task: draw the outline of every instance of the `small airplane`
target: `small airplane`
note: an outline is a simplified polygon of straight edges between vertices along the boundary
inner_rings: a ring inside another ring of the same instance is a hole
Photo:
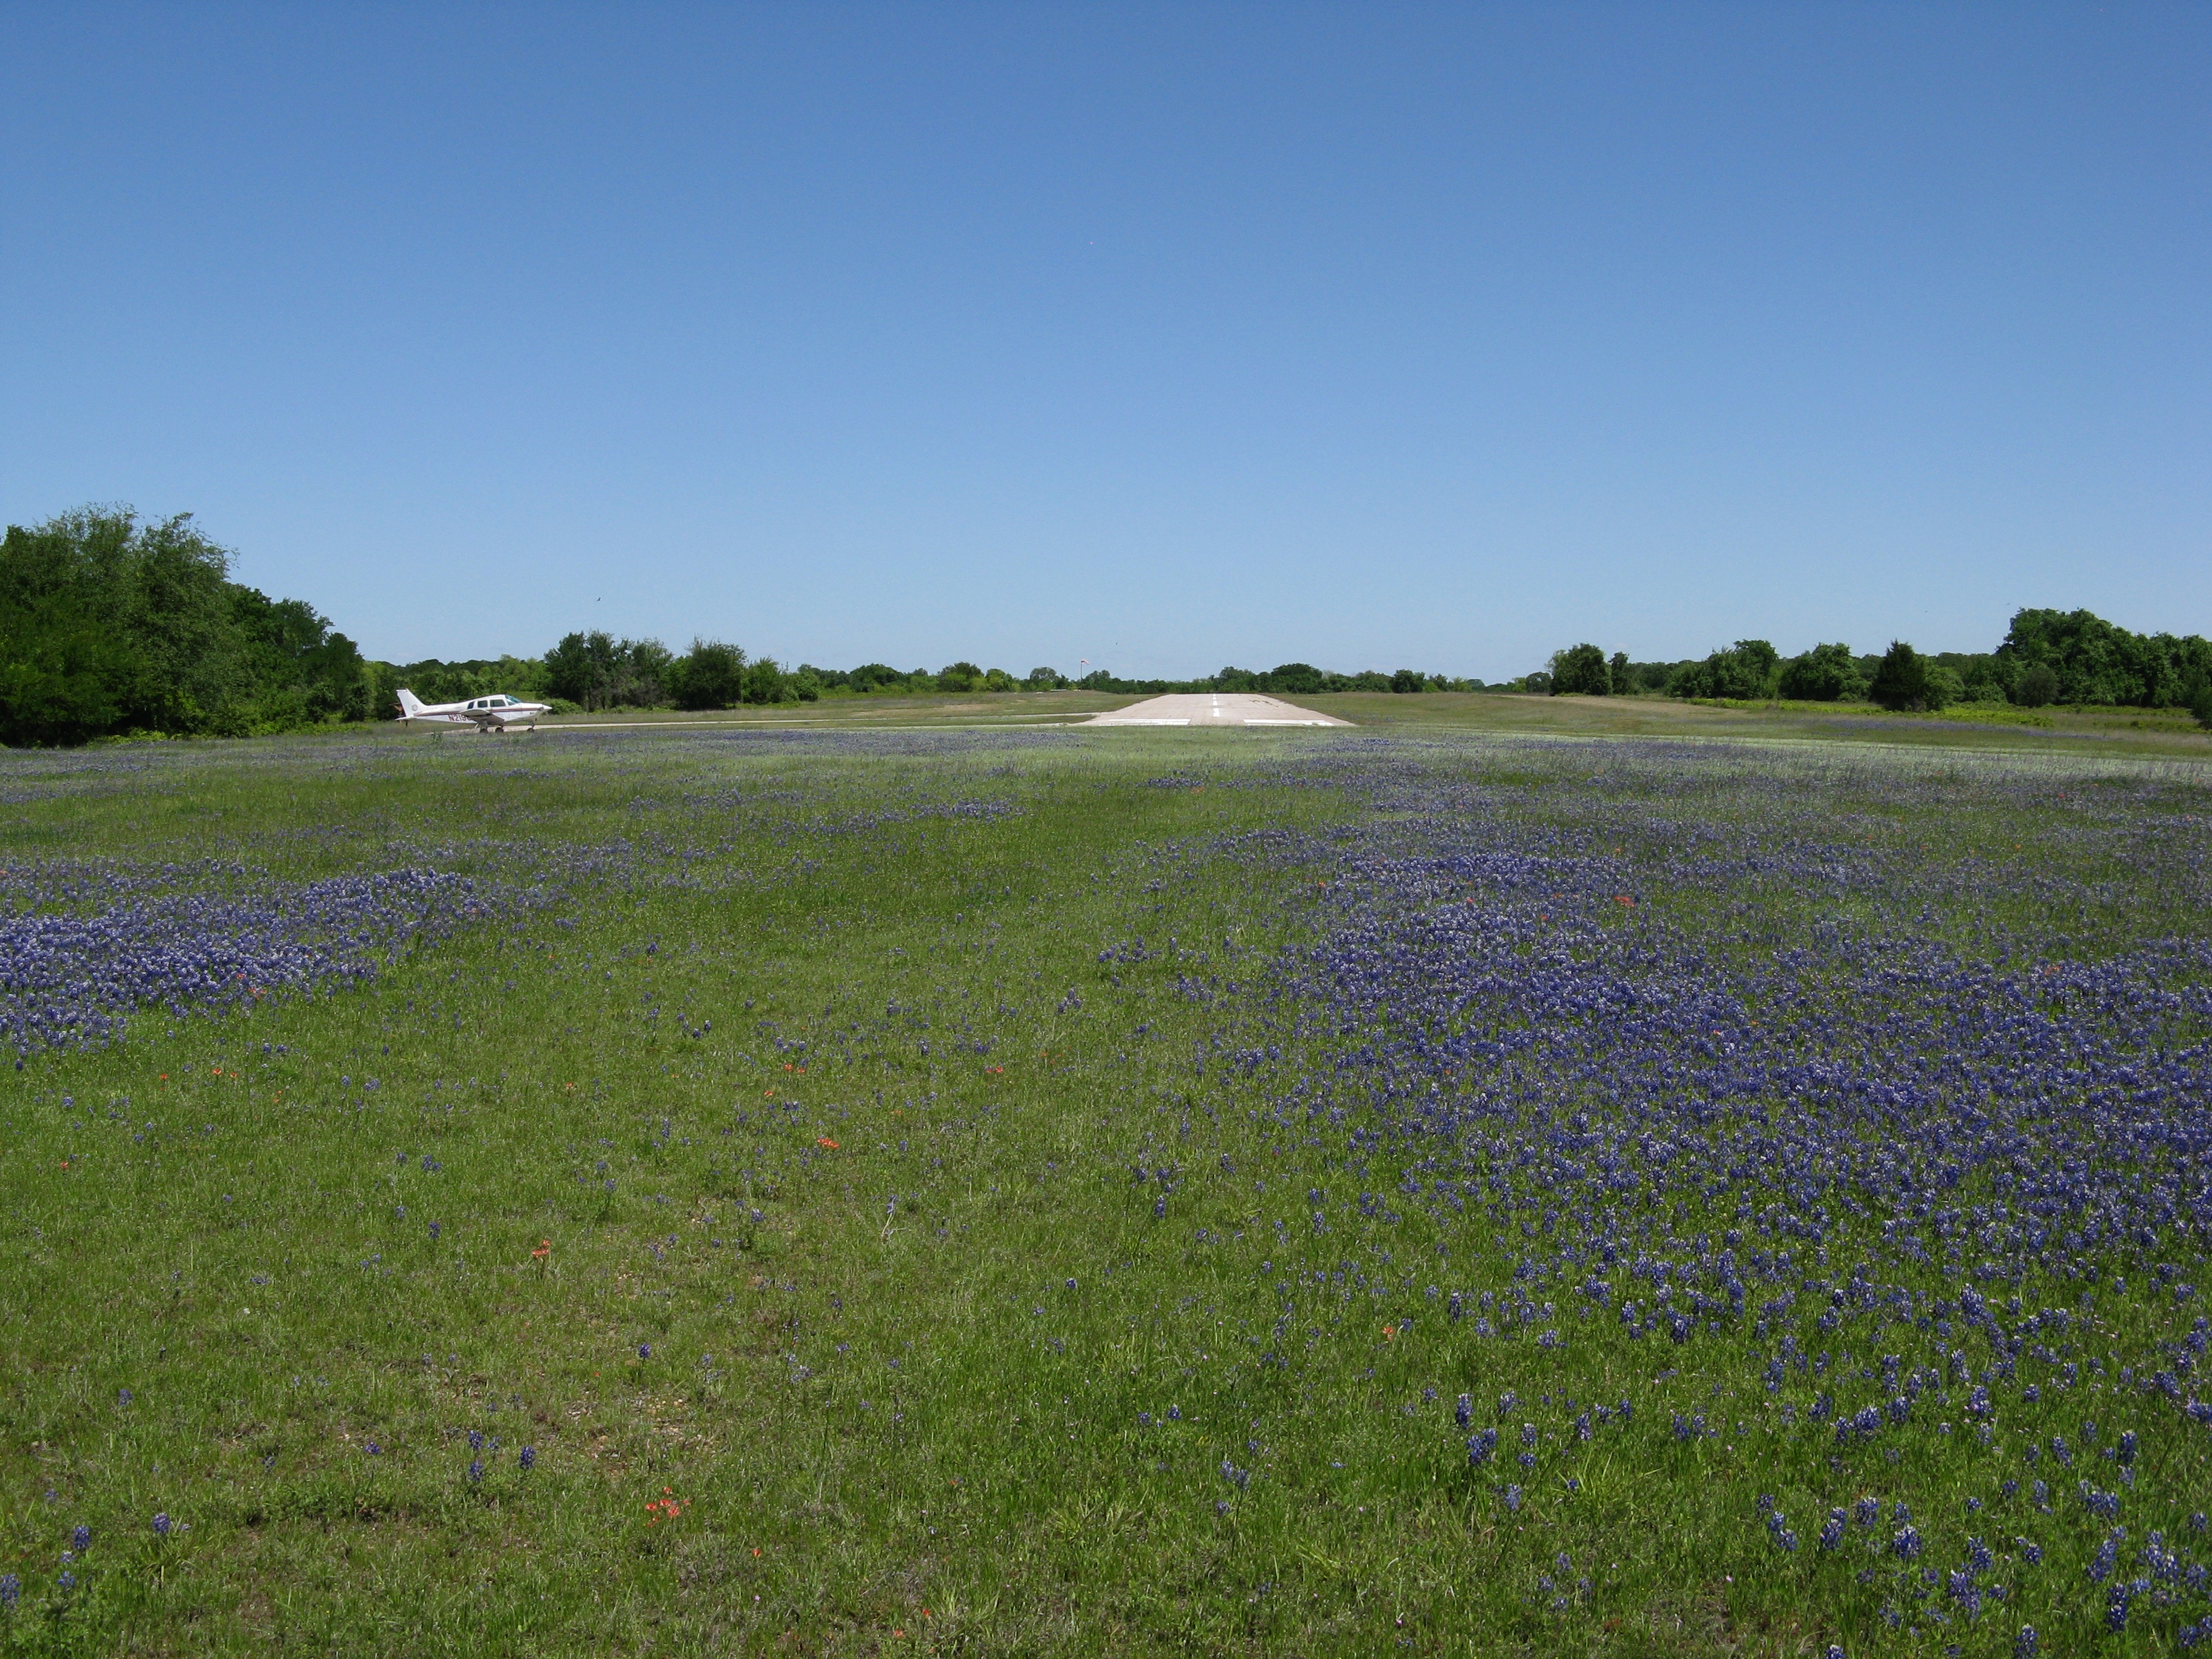
[[[480,732],[502,733],[510,725],[528,722],[528,729],[533,729],[538,717],[550,711],[548,704],[520,701],[505,694],[495,694],[446,704],[425,705],[409,690],[402,688],[397,693],[403,712],[398,719],[402,724],[417,720],[456,725],[473,724]]]

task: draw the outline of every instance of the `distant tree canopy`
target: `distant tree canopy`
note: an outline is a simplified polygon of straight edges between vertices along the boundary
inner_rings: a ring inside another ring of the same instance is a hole
[[[1945,694],[1948,689],[1936,678],[1932,665],[1908,643],[1893,641],[1880,663],[1869,688],[1872,699],[1881,706],[1894,711],[1919,709],[1939,710],[1950,700]]]
[[[695,638],[690,651],[671,665],[666,675],[667,689],[677,708],[688,710],[714,710],[732,708],[744,701],[747,659],[742,648],[723,642]]]
[[[1216,691],[1307,696],[1336,692],[1519,691],[1537,694],[1832,702],[1869,699],[1898,709],[1932,710],[1962,702],[2115,704],[2190,709],[2212,727],[2212,643],[2199,635],[2136,635],[2084,611],[2021,609],[1994,652],[1921,653],[1900,641],[1882,655],[1856,656],[1844,642],[1822,643],[1785,660],[1766,640],[1742,640],[1697,660],[1637,661],[1587,641],[1554,652],[1545,669],[1498,686],[1406,668],[1343,674],[1295,659],[1261,672],[1230,665],[1200,679],[1124,678],[1100,667],[1074,679],[1048,665],[1022,675],[962,659],[934,670],[871,662],[847,672],[781,661],[701,636],[680,656],[655,639],[617,638],[601,629],[570,632],[542,656],[394,664],[370,661],[307,601],[274,599],[229,579],[233,555],[203,535],[188,515],[143,522],[130,507],[87,507],[29,527],[9,526],[0,543],[0,743],[71,744],[115,735],[235,735],[396,717],[399,687],[437,704],[502,691],[568,709],[671,708],[702,710],[811,702],[826,696],[975,695],[1078,689],[1127,695]]]
[[[675,659],[665,646],[655,640],[617,640],[603,630],[567,635],[545,654],[546,685],[551,695],[593,711],[620,708],[647,708],[661,703],[667,691],[666,682]]]
[[[2056,684],[2050,702],[2160,707],[2187,706],[2191,689],[2200,681],[2212,680],[2212,642],[2198,635],[2136,635],[2084,611],[2022,610],[2014,614],[2006,637],[1993,656],[1999,678],[2012,684],[2032,666],[2048,668]]]
[[[198,532],[188,514],[143,524],[130,507],[86,507],[30,527],[9,526],[0,544],[0,740],[10,744],[72,744],[119,732],[169,735],[240,735],[328,719],[365,719],[375,700],[375,678],[355,646],[304,601],[277,601],[228,579],[231,554]]]
[[[1867,679],[1847,645],[1840,643],[1819,645],[1784,664],[1778,679],[1780,696],[1798,700],[1829,702],[1864,697],[1867,690]]]
[[[1552,695],[1611,696],[1613,690],[1611,668],[1604,652],[1595,644],[1584,643],[1555,653],[1551,659],[1549,675]]]
[[[2016,704],[2034,708],[2055,702],[2195,708],[2200,698],[2212,702],[2212,642],[2199,635],[2137,635],[2082,611],[2022,610],[2015,614],[2005,639],[1993,652],[1922,653],[1899,641],[1885,654],[1856,656],[1844,642],[1824,643],[1784,660],[1767,641],[1743,641],[1705,658],[1678,662],[1635,662],[1616,652],[1599,683],[1597,647],[1581,645],[1553,653],[1547,673],[1522,681],[1518,689],[1534,690],[1540,679],[1555,693],[1632,695],[1662,692],[1679,697],[1758,701],[1778,697],[1814,702],[1871,701],[1891,708],[1926,711],[1966,702]]]
[[[1726,650],[1716,650],[1701,662],[1686,665],[1668,688],[1676,696],[1759,701],[1776,696],[1780,670],[1780,655],[1771,643],[1763,640],[1742,640]]]

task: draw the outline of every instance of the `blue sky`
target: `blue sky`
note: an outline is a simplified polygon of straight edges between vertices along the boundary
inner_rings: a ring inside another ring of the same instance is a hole
[[[89,500],[195,513],[258,586],[310,599],[380,658],[538,653],[569,628],[729,640],[790,659],[1194,674],[1287,660],[1505,677],[1578,640],[1668,659],[1739,638],[1988,649],[2020,605],[2084,605],[2139,629],[2212,632],[2212,19],[2203,6],[1047,7],[113,7],[0,5],[0,519],[26,523]]]

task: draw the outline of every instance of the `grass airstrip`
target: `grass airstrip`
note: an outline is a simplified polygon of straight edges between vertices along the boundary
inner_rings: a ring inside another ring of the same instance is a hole
[[[1980,1653],[2166,1651],[2204,1619],[2203,1324],[2209,746],[2178,724],[2051,711],[2050,726],[1444,694],[1306,698],[1357,730],[1284,733],[1051,729],[1123,698],[855,699],[715,726],[142,744],[0,757],[8,1069],[0,1089],[0,1651],[34,1653]]]

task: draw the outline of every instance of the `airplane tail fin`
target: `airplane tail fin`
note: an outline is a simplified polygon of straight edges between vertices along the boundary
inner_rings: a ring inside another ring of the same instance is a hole
[[[397,694],[402,710],[401,719],[410,718],[421,713],[424,706],[410,690],[402,688],[398,690]]]

